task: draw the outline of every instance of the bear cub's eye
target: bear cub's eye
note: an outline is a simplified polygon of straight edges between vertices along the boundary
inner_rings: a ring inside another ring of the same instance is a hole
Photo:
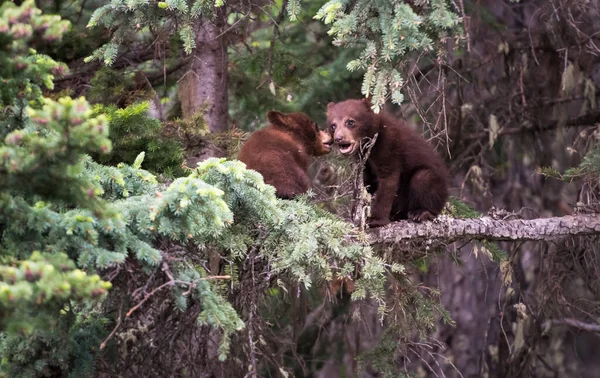
[[[349,127],[353,127],[355,123],[354,120],[348,120],[347,122],[347,126]]]
[[[334,131],[336,128],[336,124],[332,124],[330,125],[331,131]]]

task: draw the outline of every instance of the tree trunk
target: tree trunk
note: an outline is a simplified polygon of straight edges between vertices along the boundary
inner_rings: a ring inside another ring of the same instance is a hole
[[[228,70],[227,40],[225,35],[226,23],[226,13],[225,6],[216,9],[216,14],[212,20],[201,20],[197,22],[196,30],[196,46],[194,50],[190,69],[180,81],[178,93],[182,108],[183,119],[189,119],[197,112],[205,109],[204,115],[211,133],[226,131],[228,127]]]

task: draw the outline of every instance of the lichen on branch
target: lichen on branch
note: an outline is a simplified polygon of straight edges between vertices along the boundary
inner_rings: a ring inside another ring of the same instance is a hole
[[[560,217],[529,219],[531,220],[519,219],[503,220],[485,216],[480,218],[456,219],[445,216],[440,216],[431,222],[417,223],[406,221],[395,222],[385,227],[372,229],[367,232],[372,244],[389,244],[412,241],[432,240],[436,239],[449,243],[457,240],[469,239],[505,241],[530,240],[545,240],[559,237],[572,236],[583,236],[600,234],[600,214],[582,214]]]

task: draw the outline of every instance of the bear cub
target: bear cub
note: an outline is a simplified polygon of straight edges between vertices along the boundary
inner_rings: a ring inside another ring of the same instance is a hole
[[[267,118],[270,124],[266,127],[254,132],[244,144],[239,152],[238,159],[246,164],[247,168],[254,170],[262,174],[265,183],[274,186],[276,190],[276,196],[283,199],[291,199],[300,194],[307,192],[311,185],[308,169],[311,158],[329,153],[333,143],[333,139],[329,133],[320,130],[315,122],[307,115],[303,113],[282,113],[274,111],[267,112]]]
[[[386,225],[391,221],[407,219],[417,222],[431,220],[441,212],[448,198],[447,182],[448,174],[444,163],[431,146],[415,131],[410,128],[404,121],[396,119],[382,110],[377,114],[372,111],[369,100],[363,99],[328,104],[327,115],[329,130],[342,155],[353,156],[362,153],[366,142],[371,139],[378,133],[378,137],[365,166],[364,175],[364,183],[369,193],[374,194],[369,225],[375,227]]]

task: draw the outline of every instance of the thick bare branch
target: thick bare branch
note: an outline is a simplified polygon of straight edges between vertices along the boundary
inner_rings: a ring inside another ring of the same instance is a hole
[[[439,217],[432,222],[416,223],[405,221],[396,222],[384,227],[370,230],[368,232],[373,244],[387,244],[399,242],[440,239],[446,242],[450,242],[461,239],[476,239],[513,241],[518,240],[544,240],[558,237],[571,236],[580,236],[600,234],[600,214],[587,214],[581,215],[525,220],[520,219],[502,220],[486,217],[467,219],[455,219],[443,216]]]

